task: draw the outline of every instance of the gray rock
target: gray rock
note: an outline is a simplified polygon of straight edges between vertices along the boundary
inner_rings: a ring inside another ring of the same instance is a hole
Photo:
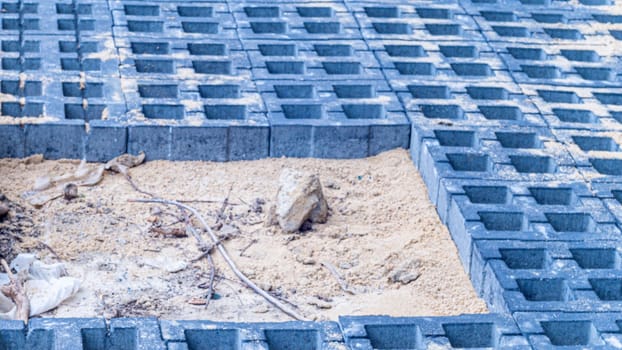
[[[389,280],[393,283],[397,283],[408,284],[416,280],[420,277],[421,273],[419,270],[419,262],[415,260],[409,260],[393,270],[389,276]]]
[[[276,217],[279,224],[282,229],[287,232],[295,232],[299,230],[303,224],[307,221],[314,223],[322,223],[326,222],[328,214],[328,206],[323,194],[321,184],[317,175],[304,172],[292,169],[286,168],[281,171],[279,189],[277,193],[276,206]]]

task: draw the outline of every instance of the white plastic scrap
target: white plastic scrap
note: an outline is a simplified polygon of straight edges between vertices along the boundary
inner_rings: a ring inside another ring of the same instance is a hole
[[[29,273],[25,285],[25,290],[30,302],[30,317],[35,316],[55,308],[64,301],[78,292],[80,285],[80,280],[67,276],[66,270],[64,264],[60,263],[52,264],[45,264],[38,260],[34,254],[20,254],[11,262],[10,267],[18,272],[25,270]],[[17,308],[11,299],[0,293],[0,319],[17,319]],[[0,274],[0,285],[4,285],[9,283],[9,279],[7,274]]]

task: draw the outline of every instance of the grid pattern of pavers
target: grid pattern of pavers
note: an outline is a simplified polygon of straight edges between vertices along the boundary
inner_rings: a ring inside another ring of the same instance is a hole
[[[103,161],[125,152],[147,151],[148,159],[228,161],[276,156],[340,158],[364,157],[397,147],[409,148],[443,223],[447,225],[477,293],[487,301],[491,314],[450,317],[397,318],[380,316],[342,317],[339,322],[259,324],[214,323],[207,321],[160,321],[152,319],[82,320],[36,319],[26,326],[16,322],[0,322],[0,349],[342,349],[503,348],[622,348],[622,81],[622,5],[612,0],[501,0],[273,1],[3,0],[0,10],[0,157],[20,157],[41,152],[48,158],[72,157]]]

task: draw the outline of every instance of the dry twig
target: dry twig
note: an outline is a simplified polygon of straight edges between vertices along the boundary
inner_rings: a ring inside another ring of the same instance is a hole
[[[188,200],[177,200],[178,202],[183,203],[222,203],[223,201],[224,200],[216,199],[192,199]],[[241,205],[238,203],[228,201],[228,205],[235,206]]]
[[[192,260],[194,262],[199,260],[204,257],[207,257],[208,262],[210,270],[210,274],[208,284],[208,293],[206,297],[206,301],[205,306],[208,307],[211,299],[212,299],[214,292],[215,265],[212,257],[210,254],[214,247],[214,244],[207,246],[206,244],[190,223],[188,218],[186,229],[193,235],[197,241],[199,245],[200,249],[206,249],[199,257]]]
[[[223,221],[224,223],[225,216],[224,218],[224,213],[229,203],[229,200],[231,192],[233,188],[233,184],[231,184],[228,191],[227,195],[222,202],[221,208],[220,209],[216,217],[215,225],[218,225],[219,221]]]
[[[163,236],[184,237],[188,236],[187,235],[186,231],[180,228],[167,228],[159,227],[155,226],[157,227],[152,227],[150,230],[153,232]]]
[[[146,195],[153,198],[155,195],[149,192],[143,190],[138,187],[129,174],[129,173],[125,172],[127,173],[123,173],[124,176],[133,189],[138,192]]]
[[[197,210],[191,207],[176,201],[167,200],[154,198],[155,199],[137,199],[129,200],[130,202],[149,203],[156,203],[174,205],[180,208],[190,211],[200,222],[209,235],[219,252],[232,270],[240,280],[241,280],[250,288],[284,313],[298,320],[305,320],[305,318],[296,311],[292,309],[265,291],[260,288],[238,269],[235,263],[231,258],[224,247],[219,241],[217,237],[213,232],[205,220]]]
[[[1,287],[0,290],[3,294],[10,298],[16,304],[17,310],[17,318],[27,324],[28,322],[30,311],[30,303],[24,287],[24,278],[20,273],[16,277],[12,272],[5,259],[0,259],[0,261],[10,280],[9,284]]]
[[[247,245],[240,250],[239,256],[241,256],[242,257],[247,250],[253,245],[259,241],[256,239],[252,239]]]
[[[331,264],[327,262],[323,261],[325,262],[321,262],[321,265],[325,267],[335,278],[340,286],[342,290],[350,294],[355,295],[357,294],[354,290],[350,288],[343,278],[337,271],[335,267]]]
[[[60,260],[60,258],[58,254],[56,253],[54,249],[47,244],[41,241],[37,241],[38,245],[46,249],[58,260]]]

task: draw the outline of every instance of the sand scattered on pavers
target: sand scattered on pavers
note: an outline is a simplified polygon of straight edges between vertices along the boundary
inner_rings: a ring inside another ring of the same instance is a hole
[[[132,177],[143,189],[170,199],[223,199],[232,184],[231,205],[226,211],[230,224],[239,226],[241,233],[226,242],[227,249],[243,271],[261,286],[297,305],[305,316],[312,319],[336,319],[338,315],[388,314],[396,316],[451,315],[486,312],[485,303],[477,297],[459,261],[456,249],[446,229],[440,222],[419,175],[405,150],[394,150],[371,158],[354,160],[281,159],[223,163],[152,161],[130,170]],[[170,319],[208,319],[226,321],[281,321],[289,319],[238,282],[218,254],[214,254],[218,277],[215,290],[221,298],[211,301],[208,307],[191,305],[190,300],[203,297],[207,291],[198,287],[208,281],[207,261],[189,262],[199,254],[192,237],[179,238],[163,237],[149,231],[154,205],[130,203],[126,199],[143,197],[132,189],[122,175],[107,173],[98,187],[80,188],[80,197],[70,202],[60,198],[37,210],[30,211],[34,225],[15,250],[34,252],[47,261],[57,261],[41,242],[49,246],[68,266],[69,274],[84,279],[81,291],[56,310],[46,313],[44,317],[102,317],[155,316]],[[279,172],[286,166],[319,173],[331,211],[329,221],[301,234],[285,234],[276,227],[265,227],[262,221],[277,192]],[[42,175],[69,172],[77,165],[71,161],[45,161],[39,164],[28,164],[16,159],[0,159],[0,191],[17,204],[28,205],[20,196]],[[391,282],[390,277],[403,265],[421,273],[416,280],[407,284]],[[351,295],[342,290],[322,262],[330,263],[359,294]],[[222,203],[193,203],[213,223]],[[248,210],[257,197],[265,200],[264,214]],[[165,212],[178,213],[173,209],[162,208],[162,220],[175,221]],[[187,268],[175,273],[166,271],[185,264]]]

